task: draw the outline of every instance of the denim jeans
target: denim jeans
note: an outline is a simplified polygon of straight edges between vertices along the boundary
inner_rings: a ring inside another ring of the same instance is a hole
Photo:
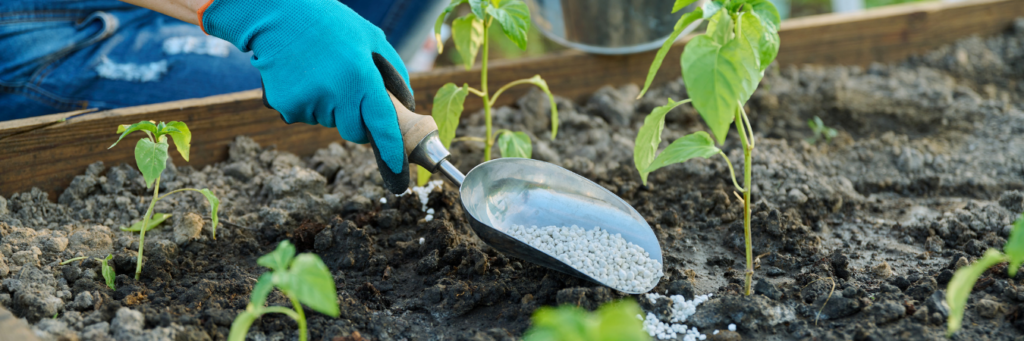
[[[198,27],[158,13],[114,0],[0,0],[0,121],[89,108],[107,109],[199,97],[260,88],[260,74],[249,62],[251,53],[244,53],[225,41],[204,34]],[[379,26],[383,24],[389,41],[394,44],[405,38],[407,27],[395,24],[402,16],[417,15],[415,9],[433,1],[412,0],[364,1],[343,0],[356,11]],[[422,38],[415,34],[408,38]]]

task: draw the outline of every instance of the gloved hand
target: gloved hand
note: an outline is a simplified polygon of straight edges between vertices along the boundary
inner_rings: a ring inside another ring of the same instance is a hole
[[[301,122],[337,128],[342,138],[355,143],[371,143],[377,157],[378,167],[388,189],[396,193],[404,192],[408,186],[408,165],[394,107],[387,92],[389,89],[410,111],[415,107],[408,81],[408,74],[400,57],[387,41],[382,31],[346,6],[334,0],[212,0],[209,4],[198,12],[200,25],[208,34],[227,40],[243,51],[253,51],[252,63],[260,72],[263,79],[265,104],[280,112],[287,123]]]

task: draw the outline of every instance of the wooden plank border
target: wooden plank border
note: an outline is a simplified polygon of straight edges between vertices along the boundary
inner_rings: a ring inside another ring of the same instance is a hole
[[[341,140],[335,130],[301,124],[285,125],[277,113],[263,107],[259,89],[243,92],[98,112],[79,111],[0,123],[0,195],[4,196],[38,187],[50,194],[52,199],[92,162],[103,161],[108,165],[131,162],[133,143],[123,143],[111,150],[106,149],[116,138],[115,125],[145,120],[184,121],[188,123],[194,134],[191,165],[197,168],[226,159],[228,146],[236,135],[247,135],[264,145],[274,144],[280,149],[306,156],[331,142]],[[778,61],[780,65],[819,64],[866,65],[870,63],[895,61],[972,35],[990,35],[1006,30],[1017,17],[1024,16],[1024,0],[976,0],[956,3],[938,2],[904,4],[851,14],[831,14],[793,19],[783,22],[780,32],[782,43]],[[492,62],[489,71],[489,87],[496,88],[510,81],[539,74],[546,78],[552,93],[580,101],[601,86],[643,82],[654,52],[622,56],[598,56],[575,51],[564,52],[535,58]],[[479,69],[465,70],[459,66],[410,75],[419,113],[429,113],[435,91],[447,82],[479,87]],[[671,50],[656,79],[659,84],[679,76],[680,66],[677,61],[688,38],[684,38]],[[529,86],[509,89],[497,105],[507,105],[528,91]],[[481,104],[479,100],[468,100],[467,112],[478,110]],[[174,150],[175,164],[185,164]]]

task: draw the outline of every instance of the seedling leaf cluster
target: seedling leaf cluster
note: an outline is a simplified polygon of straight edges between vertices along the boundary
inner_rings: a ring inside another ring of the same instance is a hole
[[[1018,270],[1024,262],[1024,213],[1014,224],[1010,236],[1003,249],[1003,253],[993,249],[988,249],[979,260],[974,263],[956,270],[947,287],[946,294],[946,301],[949,307],[949,315],[947,321],[947,336],[951,336],[961,328],[963,316],[965,312],[968,298],[978,279],[991,267],[1001,263],[1008,262],[1007,273],[1009,277],[1015,277]]]
[[[330,272],[320,258],[316,254],[306,253],[296,255],[296,247],[286,240],[278,244],[277,249],[257,259],[259,265],[270,268],[271,272],[265,273],[259,277],[252,291],[250,301],[246,309],[236,317],[232,324],[228,338],[229,341],[244,341],[251,325],[262,315],[268,313],[282,313],[294,319],[298,323],[300,341],[307,341],[307,332],[305,315],[301,305],[303,304],[318,312],[333,317],[338,317],[340,313],[334,281]],[[265,306],[268,297],[275,287],[290,300],[294,310],[278,306]]]
[[[442,86],[435,95],[433,102],[432,115],[438,126],[439,138],[446,147],[450,147],[451,142],[456,139],[455,134],[467,95],[472,94],[482,98],[484,108],[486,137],[481,138],[466,137],[462,139],[480,141],[484,143],[484,161],[491,160],[491,148],[497,143],[501,157],[513,157],[530,158],[532,154],[532,142],[526,133],[503,129],[493,132],[491,111],[494,104],[503,92],[516,85],[529,84],[536,86],[548,95],[551,108],[551,140],[556,139],[558,124],[558,117],[556,104],[547,84],[539,75],[510,82],[493,93],[489,93],[487,77],[488,64],[489,32],[495,23],[510,40],[518,47],[525,50],[530,22],[530,13],[526,4],[521,0],[452,0],[436,20],[434,28],[438,44],[439,52],[443,51],[443,43],[440,37],[440,31],[446,17],[460,5],[468,4],[471,12],[452,21],[452,37],[466,69],[470,69],[474,64],[478,54],[482,52],[481,63],[481,82],[480,89],[475,89],[466,84],[459,86],[453,83],[448,83]],[[418,179],[419,185],[424,185],[429,178],[430,173],[420,168]]]
[[[702,7],[681,16],[672,33],[656,54],[638,98],[642,97],[650,87],[659,68],[676,39],[686,28],[702,20],[708,20],[707,31],[687,43],[680,60],[683,76],[690,99],[676,101],[669,99],[667,104],[657,108],[646,118],[637,136],[634,153],[634,162],[644,184],[651,172],[670,164],[683,162],[696,157],[708,158],[720,154],[728,165],[734,186],[743,195],[746,256],[745,293],[750,294],[753,266],[750,226],[750,201],[752,154],[755,143],[753,130],[743,106],[753,93],[763,76],[764,71],[777,55],[780,41],[778,33],[780,18],[774,6],[767,0],[714,0],[705,2]],[[666,116],[671,110],[685,103],[691,103],[701,116],[712,134],[701,131],[687,135],[672,142],[662,153],[657,153]],[[743,186],[739,185],[730,160],[715,144],[724,144],[731,125],[736,127],[744,153]],[[677,0],[673,7],[673,13],[691,4],[696,0]]]
[[[93,259],[101,263],[101,272],[107,286],[112,290],[116,290],[115,284],[116,274],[112,266],[107,262],[113,260],[113,254],[108,254],[107,258],[95,258]],[[83,256],[69,259],[60,263],[61,265],[65,265],[77,261],[88,259],[89,257]]]
[[[208,201],[211,209],[212,237],[216,240],[216,229],[218,222],[217,212],[220,204],[219,199],[208,189],[181,188],[159,196],[160,176],[166,167],[169,147],[168,136],[174,144],[176,149],[185,161],[189,160],[191,133],[186,124],[182,122],[175,121],[167,123],[162,122],[143,121],[130,125],[118,125],[117,132],[121,136],[107,149],[112,148],[131,132],[141,131],[148,136],[138,141],[134,152],[137,165],[144,178],[147,188],[153,187],[153,197],[142,221],[138,222],[127,228],[121,227],[123,231],[140,232],[137,267],[134,279],[139,279],[143,263],[143,254],[145,233],[155,227],[168,218],[171,214],[153,213],[156,202],[170,194],[186,191],[195,191],[201,193]]]
[[[636,317],[643,314],[638,304],[630,298],[606,303],[592,313],[574,305],[563,305],[557,308],[549,307],[543,307],[534,312],[532,319],[532,326],[523,336],[524,341],[644,341],[651,340],[650,335],[642,329],[642,321]]]

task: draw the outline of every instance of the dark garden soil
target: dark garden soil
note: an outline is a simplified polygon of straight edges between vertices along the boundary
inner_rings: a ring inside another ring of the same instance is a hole
[[[585,104],[558,99],[561,124],[557,141],[549,141],[547,100],[537,91],[495,112],[496,127],[525,130],[533,137],[535,158],[556,163],[596,181],[632,204],[652,224],[665,252],[665,275],[655,292],[686,295],[715,293],[686,323],[717,339],[738,339],[736,333],[709,334],[734,322],[743,340],[941,340],[948,312],[943,291],[955,268],[975,260],[987,247],[1002,248],[1011,223],[1024,209],[1024,21],[1019,19],[1014,28],[999,37],[967,39],[895,65],[771,68],[748,106],[757,136],[753,174],[753,236],[758,265],[755,296],[740,296],[744,263],[741,208],[721,159],[695,160],[654,172],[650,186],[641,186],[632,162],[633,138],[645,114],[668,98],[687,98],[680,80],[661,87],[635,102],[636,86],[600,89]],[[230,160],[198,170],[186,165],[168,168],[161,183],[164,191],[184,187],[211,188],[223,202],[216,241],[211,238],[208,208],[199,194],[174,194],[156,205],[157,211],[174,213],[174,218],[148,234],[142,280],[132,280],[139,237],[117,229],[138,220],[150,202],[142,178],[131,166],[93,164],[57,199],[35,190],[0,199],[0,304],[30,323],[35,334],[46,340],[223,340],[263,269],[255,259],[290,238],[302,252],[317,252],[332,270],[338,290],[342,317],[330,318],[308,310],[311,340],[513,340],[522,335],[534,310],[544,305],[577,304],[589,309],[623,294],[500,254],[477,240],[463,216],[456,189],[448,185],[429,196],[435,219],[427,223],[417,197],[385,195],[368,147],[336,143],[305,159],[238,137],[230,147]],[[1024,275],[1008,279],[1004,264],[984,274],[971,296],[959,340],[1020,340],[1024,334]],[[296,324],[283,315],[266,315],[251,328],[250,340],[295,340]],[[664,143],[705,127],[692,107],[681,107],[668,116]],[[59,261],[78,256],[104,257],[112,252],[117,273],[117,291],[104,286],[98,262],[91,260],[60,266]],[[807,121],[816,115],[841,134],[830,143],[809,144]],[[452,151],[464,172],[480,160],[481,146],[477,142],[456,142]],[[479,113],[465,121],[459,135],[482,136]],[[724,148],[735,164],[743,164],[735,135]],[[269,304],[290,305],[280,293],[273,293]]]

